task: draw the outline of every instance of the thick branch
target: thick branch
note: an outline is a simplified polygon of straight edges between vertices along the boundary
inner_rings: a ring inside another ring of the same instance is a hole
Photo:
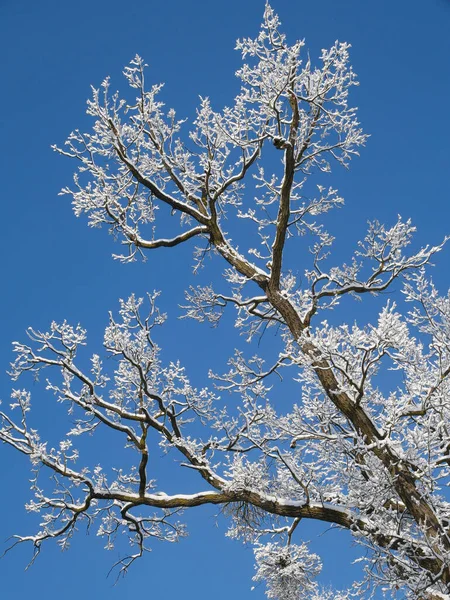
[[[311,519],[334,524],[367,537],[379,546],[393,551],[401,549],[406,550],[411,559],[424,568],[436,574],[441,572],[443,566],[440,560],[426,555],[423,549],[412,540],[408,540],[403,537],[385,535],[375,531],[370,524],[347,509],[342,509],[331,505],[316,503],[307,504],[300,502],[285,500],[281,500],[252,491],[230,492],[205,491],[193,494],[179,494],[170,496],[163,494],[147,494],[143,496],[121,492],[111,491],[96,491],[93,497],[102,500],[111,500],[128,503],[135,506],[144,505],[162,509],[190,508],[210,504],[218,505],[247,502],[254,506],[274,515],[297,519]]]
[[[272,271],[270,285],[277,289],[279,289],[282,264],[282,257],[288,226],[290,215],[290,200],[295,171],[295,144],[299,123],[299,114],[297,98],[293,92],[290,92],[290,101],[293,115],[288,140],[285,145],[284,161],[285,165],[280,195],[280,204],[278,213],[275,238],[272,251]]]

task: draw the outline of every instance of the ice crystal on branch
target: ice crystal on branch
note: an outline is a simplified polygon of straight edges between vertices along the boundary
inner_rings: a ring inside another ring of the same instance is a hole
[[[265,581],[267,588],[267,597],[279,600],[290,600],[294,598],[310,598],[317,588],[317,584],[314,580],[320,572],[322,567],[320,559],[316,554],[310,553],[306,544],[282,546],[276,543],[267,543],[269,544],[256,546],[255,555],[257,572],[253,579],[257,581]]]

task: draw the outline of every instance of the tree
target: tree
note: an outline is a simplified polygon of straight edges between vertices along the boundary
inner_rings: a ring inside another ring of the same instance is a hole
[[[161,85],[145,86],[145,64],[138,55],[123,72],[136,97],[126,101],[109,92],[109,79],[94,91],[87,110],[95,121],[91,133],[73,132],[60,153],[79,161],[73,187],[62,191],[72,196],[76,216],[87,213],[90,226],[107,226],[127,250],[116,258],[128,263],[151,250],[196,242],[194,271],[199,271],[207,257],[226,267],[220,291],[208,284],[187,289],[183,316],[217,326],[226,308],[235,307],[237,327],[249,343],[231,356],[226,374],[211,374],[216,387],[195,389],[180,363],[164,363],[155,338],[166,317],[157,308],[157,293],[121,301],[118,318],[111,314],[104,340],[106,363],[95,353],[88,369],[79,355],[87,334],[80,326],[53,323],[47,333],[29,329],[29,343],[15,343],[17,356],[10,372],[14,381],[29,372],[46,380],[46,389],[69,406],[71,428],[57,450],[49,449],[29,423],[30,392],[20,389],[13,391],[12,413],[2,412],[1,439],[32,459],[36,474],[29,510],[43,513],[43,526],[36,535],[18,537],[16,542],[31,541],[37,554],[44,540],[55,539],[65,548],[79,523],[98,521],[98,532],[112,545],[118,532],[126,531],[135,549],[116,566],[123,572],[144,553],[152,538],[176,541],[186,532],[179,520],[180,511],[206,504],[219,505],[231,521],[230,535],[255,544],[256,580],[266,581],[268,598],[327,598],[315,581],[321,560],[297,539],[301,519],[316,519],[347,529],[369,552],[366,583],[401,590],[410,598],[448,598],[450,583],[450,507],[446,490],[450,475],[449,394],[450,303],[426,278],[425,267],[444,244],[408,253],[414,227],[400,218],[391,228],[373,222],[350,263],[332,267],[332,236],[325,230],[326,213],[343,205],[337,190],[323,185],[334,163],[346,166],[366,140],[347,96],[357,81],[349,65],[348,45],[337,43],[320,57],[320,67],[313,66],[300,41],[289,47],[268,4],[259,37],[237,42],[246,62],[238,72],[243,87],[233,106],[215,113],[208,98],[202,99],[191,131],[184,134],[184,124],[158,100]],[[114,481],[102,467],[79,466],[72,439],[104,429],[112,430],[134,464],[129,470],[117,469]],[[173,455],[198,478],[198,492],[167,494],[157,486],[148,464],[150,452],[158,443],[172,461]],[[379,316],[363,325],[328,323],[321,311],[344,309],[349,298],[369,300],[374,296]],[[288,366],[299,386],[298,405],[283,400]],[[261,358],[254,347],[273,330],[272,354]],[[54,490],[37,482],[41,467],[52,472]],[[383,294],[395,284],[402,285],[402,294],[386,302]],[[226,407],[218,396],[233,391],[239,400]],[[343,598],[366,591],[363,584],[332,598]]]

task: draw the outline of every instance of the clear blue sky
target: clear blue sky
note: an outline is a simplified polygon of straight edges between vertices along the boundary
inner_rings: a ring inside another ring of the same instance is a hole
[[[89,329],[91,341],[97,342],[108,311],[117,307],[117,298],[161,287],[165,307],[174,318],[190,273],[191,256],[177,250],[155,252],[146,264],[121,265],[112,261],[113,240],[103,232],[88,230],[84,221],[74,219],[67,199],[56,196],[61,187],[70,183],[73,165],[49,150],[52,143],[62,143],[71,129],[86,127],[85,104],[90,84],[98,85],[106,74],[113,76],[113,88],[123,86],[120,73],[124,65],[138,52],[150,65],[149,79],[166,82],[164,97],[183,116],[191,116],[199,95],[211,97],[217,107],[229,103],[237,87],[233,76],[240,58],[233,50],[235,38],[256,34],[265,0],[155,1],[80,0],[71,3],[58,0],[0,0],[0,52],[2,64],[0,106],[2,204],[0,246],[1,316],[0,355],[0,397],[7,403],[11,386],[4,372],[12,356],[10,341],[23,338],[27,325],[45,328],[52,319],[80,322]],[[336,173],[333,181],[346,199],[346,208],[336,216],[335,233],[344,232],[343,252],[363,235],[368,217],[392,223],[398,213],[411,219],[419,226],[418,243],[438,243],[450,230],[450,116],[450,0],[323,0],[319,2],[272,0],[291,41],[305,37],[312,57],[338,39],[352,43],[353,65],[362,85],[353,93],[364,129],[373,136],[349,171]],[[159,544],[116,587],[106,575],[117,554],[103,551],[94,531],[87,537],[81,531],[68,554],[49,544],[31,569],[23,573],[31,549],[23,545],[0,562],[0,595],[6,600],[32,597],[70,600],[84,596],[130,599],[137,596],[229,599],[264,598],[261,586],[251,593],[252,551],[223,537],[223,521],[213,511],[199,510],[188,518],[191,537],[176,546]],[[28,497],[28,461],[7,448],[0,447],[0,542],[16,532],[32,532],[34,521],[22,508]],[[164,344],[170,357],[185,360],[198,384],[206,372],[214,336],[173,318]],[[316,540],[317,529],[304,524],[304,537],[325,550],[323,581],[333,580],[337,587],[349,584],[348,557],[356,556],[347,536],[334,531]],[[36,393],[34,417],[47,432],[60,420],[60,407],[54,407],[53,399]],[[449,248],[438,257],[435,279],[443,289],[449,288]],[[199,341],[193,360],[189,338],[193,331]],[[170,282],[166,274],[177,268],[177,282]],[[220,334],[230,347],[235,342],[224,331]]]

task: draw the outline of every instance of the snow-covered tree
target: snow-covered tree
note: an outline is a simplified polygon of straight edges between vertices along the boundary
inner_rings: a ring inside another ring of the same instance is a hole
[[[147,255],[152,249],[182,245],[194,253],[196,273],[208,255],[224,276],[217,290],[211,283],[187,289],[183,316],[217,326],[224,312],[234,309],[243,344],[231,357],[226,373],[210,373],[211,386],[197,389],[180,363],[164,361],[156,338],[166,316],[157,309],[157,293],[120,302],[118,317],[111,313],[102,353],[92,355],[90,370],[81,356],[87,332],[67,323],[52,323],[48,331],[29,330],[29,342],[16,343],[11,375],[14,382],[30,372],[69,409],[71,426],[56,450],[41,440],[29,419],[30,393],[22,388],[13,391],[10,411],[1,412],[0,439],[30,457],[34,466],[33,499],[26,507],[43,515],[41,529],[34,535],[17,537],[17,542],[30,541],[38,553],[43,542],[55,538],[64,548],[80,522],[96,523],[109,548],[119,532],[126,531],[135,549],[117,565],[124,572],[154,538],[173,542],[185,534],[180,512],[204,504],[219,505],[230,522],[229,534],[255,545],[256,581],[265,581],[268,597],[280,600],[340,598],[362,595],[373,585],[413,598],[450,599],[450,314],[450,296],[441,297],[424,270],[441,245],[409,251],[414,225],[400,218],[390,227],[373,221],[348,264],[334,265],[326,214],[344,203],[336,190],[326,184],[332,166],[346,166],[366,140],[348,96],[357,80],[349,64],[349,45],[337,42],[314,64],[300,42],[288,46],[272,8],[267,4],[258,37],[237,41],[245,63],[236,73],[242,85],[233,105],[217,113],[208,98],[202,99],[191,127],[158,99],[161,85],[146,86],[144,61],[137,55],[124,71],[132,99],[121,99],[106,79],[87,104],[94,123],[91,132],[73,131],[60,153],[78,162],[73,186],[62,191],[72,197],[75,215],[87,215],[91,227],[106,226],[126,248],[117,258],[125,263]],[[316,519],[348,530],[366,550],[365,580],[346,592],[320,590],[316,580],[322,563],[301,538],[301,519]],[[133,465],[110,472],[93,458],[92,465],[82,465],[74,445],[76,438],[109,429]],[[148,454],[156,444],[166,460],[191,469],[198,483],[198,492],[167,494],[153,476]],[[349,316],[348,301],[374,298],[357,323]],[[278,333],[265,358],[258,356],[258,339]],[[52,473],[53,489],[36,478],[42,470]],[[294,401],[290,398],[289,367],[298,390]],[[395,284],[395,292],[386,303],[383,293]]]

